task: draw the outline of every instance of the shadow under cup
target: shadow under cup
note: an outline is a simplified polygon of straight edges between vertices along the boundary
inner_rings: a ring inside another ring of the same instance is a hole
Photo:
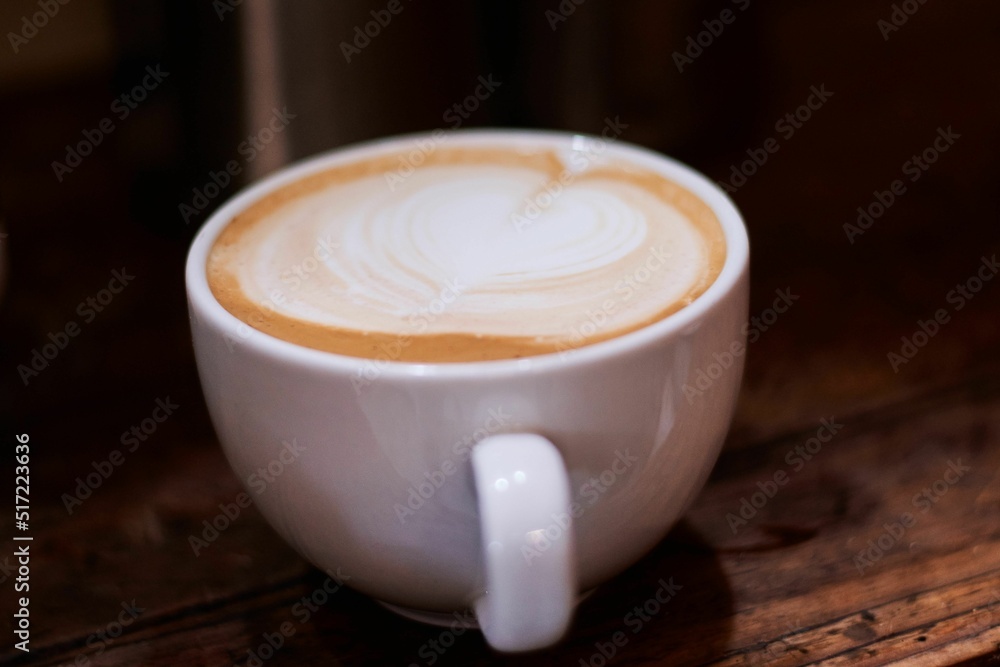
[[[358,386],[373,361],[296,345],[254,329],[227,312],[213,296],[204,270],[215,239],[238,212],[269,192],[321,170],[383,150],[403,149],[430,134],[390,139],[327,153],[283,170],[237,194],[211,217],[193,241],[185,271],[196,361],[212,420],[231,466],[241,481],[278,460],[282,470],[262,493],[250,493],[272,527],[306,559],[356,589],[390,605],[423,612],[422,621],[440,612],[450,624],[456,611],[476,608],[488,642],[502,650],[525,650],[551,644],[565,631],[576,595],[610,579],[647,553],[682,515],[704,483],[718,455],[731,420],[742,373],[748,303],[748,241],[742,219],[730,200],[704,176],[662,155],[620,142],[606,146],[609,154],[657,172],[694,193],[714,211],[725,236],[726,259],[716,280],[688,306],[641,329],[566,352],[491,361],[441,363],[381,362],[376,380]],[[505,142],[514,138],[546,145],[568,145],[579,135],[520,131],[464,131],[449,133],[449,145]],[[730,354],[733,363],[706,386],[694,379],[715,363],[717,354]],[[551,444],[555,459],[544,453],[543,441]]]

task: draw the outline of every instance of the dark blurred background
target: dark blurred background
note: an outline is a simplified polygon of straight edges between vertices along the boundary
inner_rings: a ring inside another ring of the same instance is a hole
[[[995,357],[996,318],[961,315],[964,336],[946,331],[906,367],[904,384],[885,359],[916,328],[998,243],[1000,114],[1000,9],[990,2],[908,2],[902,26],[891,25],[893,4],[735,1],[427,2],[400,0],[394,15],[380,2],[77,1],[64,5],[33,34],[25,21],[41,22],[37,2],[10,0],[0,8],[0,186],[9,277],[2,309],[3,400],[25,429],[53,419],[73,421],[80,440],[100,439],[151,392],[137,383],[187,392],[191,430],[207,430],[190,355],[182,281],[183,253],[201,222],[242,185],[288,161],[360,140],[441,127],[516,126],[599,132],[609,117],[627,125],[620,139],[661,150],[724,182],[772,137],[779,147],[732,195],[751,229],[754,313],[769,305],[777,288],[802,294],[792,311],[752,347],[736,439],[759,438],[792,427],[781,414],[754,415],[753,404],[778,399],[820,412],[850,410],[860,397],[892,400],[915,385],[944,385],[983,369],[984,355]],[[25,380],[16,369],[72,319],[83,329],[44,371]],[[852,244],[844,228],[897,178],[906,182],[907,191]],[[122,265],[137,277],[89,324],[77,312],[78,303],[100,291]],[[961,138],[912,184],[901,168],[950,126]],[[777,123],[808,101],[813,86],[833,93],[800,127]],[[294,116],[269,143],[252,143],[278,108]],[[69,172],[60,168],[88,134],[103,140]],[[213,198],[212,177],[235,159],[241,172]],[[996,313],[1000,289],[989,288],[967,311]],[[500,83],[486,100],[462,108],[481,78]],[[101,120],[110,119],[112,132],[99,132]],[[100,410],[82,399],[102,396]]]
[[[750,346],[742,399],[728,446],[732,450],[813,425],[820,416],[848,417],[995,378],[1000,364],[1000,281],[989,282],[960,310],[952,310],[946,295],[999,249],[1000,5],[984,1],[828,2],[737,0],[562,0],[494,2],[259,0],[71,0],[4,0],[0,10],[0,209],[5,220],[0,245],[7,278],[0,305],[3,433],[28,432],[37,446],[35,511],[65,521],[61,495],[166,395],[182,407],[107,483],[117,497],[161,493],[157,475],[163,466],[215,447],[191,355],[182,268],[189,241],[211,212],[246,183],[289,161],[353,142],[400,133],[451,127],[512,126],[599,132],[611,118],[626,126],[620,138],[675,156],[729,187],[750,228],[752,256],[752,314],[761,314],[785,288],[800,299]],[[908,362],[893,368],[889,358],[938,308],[948,308],[952,319]],[[898,180],[906,189],[860,236],[844,229]],[[914,182],[903,166],[949,129],[953,140]],[[117,271],[134,276],[120,293],[105,292]],[[485,101],[472,98],[481,79],[499,83]],[[234,160],[240,173],[227,184],[218,175]],[[277,109],[281,131],[267,133]]]

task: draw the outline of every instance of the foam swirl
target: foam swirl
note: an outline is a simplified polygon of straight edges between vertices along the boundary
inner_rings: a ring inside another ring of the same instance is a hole
[[[520,356],[591,343],[643,326],[688,303],[716,277],[721,236],[699,226],[708,206],[660,176],[602,165],[577,174],[563,170],[554,155],[522,160],[512,151],[504,151],[504,160],[483,159],[482,149],[454,149],[420,167],[392,189],[374,164],[347,172],[334,170],[298,184],[295,192],[267,196],[229,224],[216,243],[208,267],[213,291],[224,307],[257,328],[295,342],[349,354],[374,357],[378,341],[406,340],[397,358],[430,361]],[[454,353],[454,343],[463,336],[483,349],[470,355]],[[431,352],[436,336],[453,349],[439,358]],[[511,353],[508,346],[517,342],[522,347]],[[691,200],[670,198],[680,192]],[[410,345],[417,338],[428,345]]]

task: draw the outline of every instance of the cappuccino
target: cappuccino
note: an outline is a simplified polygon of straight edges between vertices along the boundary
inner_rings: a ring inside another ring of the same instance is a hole
[[[711,208],[696,195],[645,162],[592,137],[513,134],[509,137],[471,133],[450,134],[435,143],[401,139],[343,152],[321,170],[305,174],[252,201],[228,223],[214,243],[206,268],[211,290],[221,306],[260,332],[303,346],[356,357],[417,362],[455,362],[518,358],[572,349],[626,334],[662,319],[691,303],[711,285],[723,267],[726,250],[722,228]]]

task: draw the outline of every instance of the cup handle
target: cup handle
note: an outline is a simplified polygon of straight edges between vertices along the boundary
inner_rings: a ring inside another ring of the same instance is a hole
[[[554,445],[540,434],[497,434],[484,439],[472,449],[471,458],[479,511],[482,551],[484,556],[486,592],[475,602],[475,611],[487,642],[495,649],[508,652],[527,651],[551,645],[561,638],[568,626],[575,606],[576,592],[575,542],[570,505],[569,479],[562,458]]]

